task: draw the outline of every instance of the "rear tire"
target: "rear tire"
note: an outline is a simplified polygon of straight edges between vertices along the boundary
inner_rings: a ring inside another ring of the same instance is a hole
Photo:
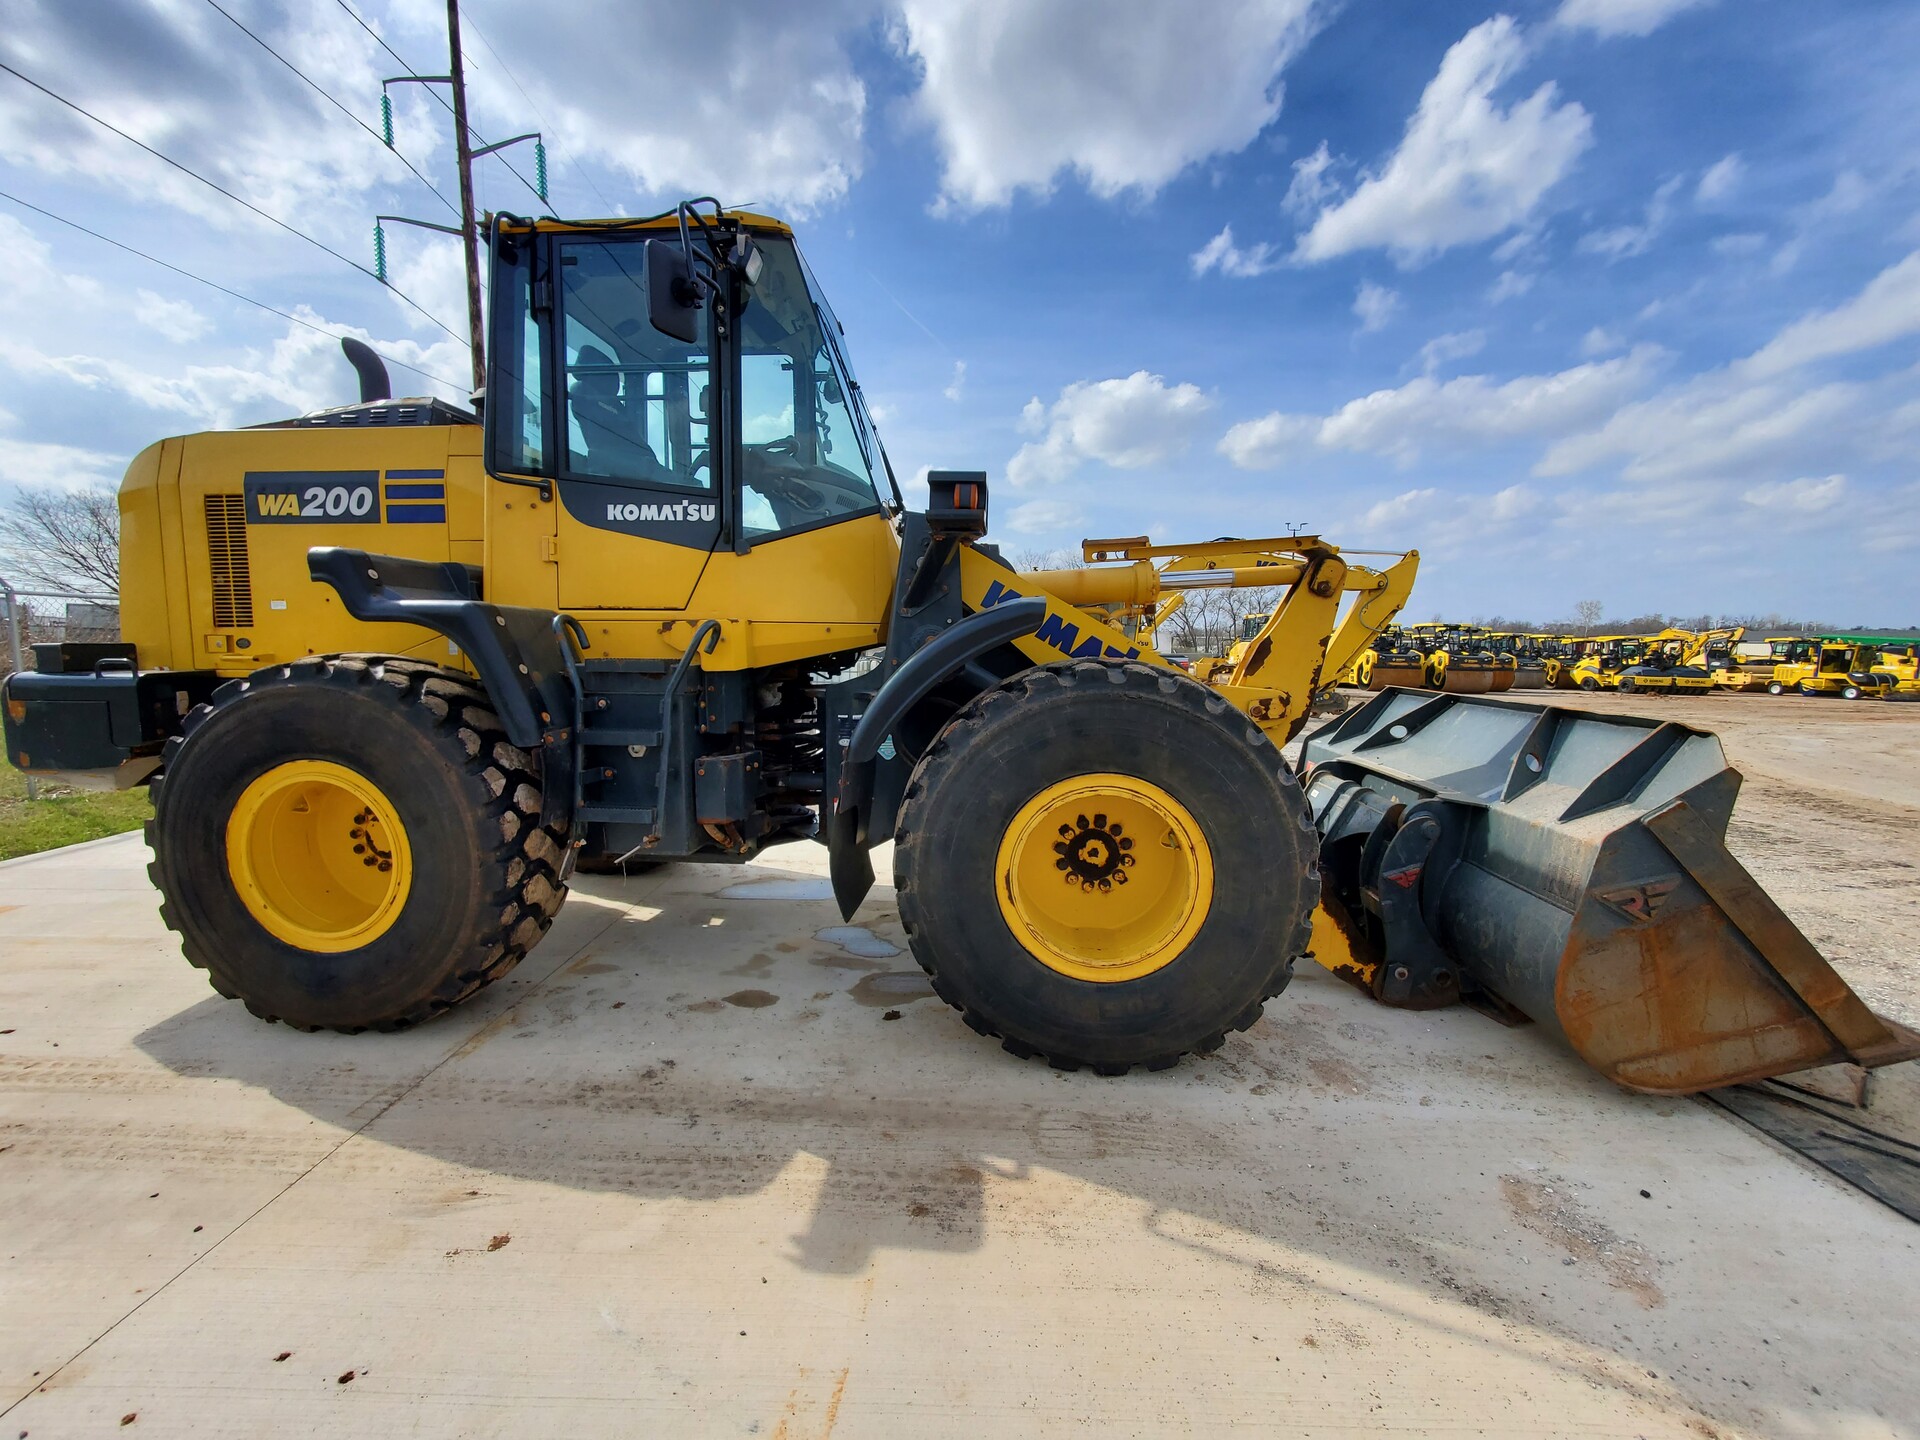
[[[1208,688],[1171,672],[1135,663],[1067,662],[1030,669],[973,699],[943,730],[915,768],[900,810],[894,862],[900,916],[916,957],[941,997],[1017,1057],[1041,1056],[1057,1067],[1120,1075],[1136,1064],[1157,1069],[1220,1046],[1227,1032],[1252,1026],[1308,946],[1319,885],[1313,824],[1298,782],[1267,735]]]
[[[1780,682],[1776,681],[1768,683],[1767,691],[1770,696],[1780,696],[1784,694],[1785,686]]]
[[[222,995],[241,999],[255,1015],[309,1030],[400,1030],[448,1009],[509,971],[543,937],[564,899],[564,834],[543,827],[537,762],[509,743],[485,695],[465,676],[418,663],[377,657],[319,657],[229,683],[186,718],[182,735],[169,742],[147,833],[165,923],[180,934],[183,952]],[[373,875],[373,855],[391,859],[394,889],[370,910],[351,894]],[[326,807],[348,795],[345,817]],[[351,823],[353,844],[332,832]]]

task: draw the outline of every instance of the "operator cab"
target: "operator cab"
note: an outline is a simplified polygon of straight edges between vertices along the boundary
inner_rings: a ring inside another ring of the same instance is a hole
[[[587,555],[621,534],[674,546],[644,567],[575,567],[571,573],[594,588],[560,596],[563,604],[584,608],[680,608],[714,550],[744,553],[757,544],[898,508],[898,494],[840,343],[841,331],[784,224],[732,212],[706,215],[683,211],[645,221],[533,222],[500,215],[492,222],[492,375],[487,416],[486,463],[494,478],[559,492],[562,546]]]

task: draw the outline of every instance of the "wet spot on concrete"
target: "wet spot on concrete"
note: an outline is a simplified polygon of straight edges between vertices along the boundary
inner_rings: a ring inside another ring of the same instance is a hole
[[[741,965],[724,972],[730,975],[751,976],[760,976],[766,974],[775,963],[774,956],[761,952],[753,955]]]
[[[934,993],[926,975],[919,971],[901,971],[867,975],[847,992],[857,1003],[874,1008],[894,1007],[921,999],[932,998]]]
[[[774,949],[781,953],[798,953],[802,947],[794,942],[786,941],[780,941],[775,944]]]
[[[902,953],[899,947],[877,936],[865,927],[844,925],[828,927],[817,932],[815,938],[821,942],[835,946],[851,955],[866,959],[879,959],[891,957]]]
[[[690,1004],[685,1007],[689,1012],[706,1013],[715,1013],[723,1008],[723,1002],[719,1000],[709,999]]]
[[[1509,1174],[1499,1177],[1503,1197],[1519,1224],[1559,1246],[1574,1260],[1598,1265],[1609,1284],[1632,1295],[1645,1309],[1663,1305],[1665,1297],[1655,1282],[1660,1262],[1639,1243],[1624,1239],[1598,1218],[1588,1213],[1575,1197],[1573,1183],[1552,1175],[1529,1177]]]
[[[742,1008],[764,1008],[778,1003],[778,996],[764,990],[756,989],[744,989],[724,997],[725,1003]]]
[[[804,901],[824,901],[832,899],[831,881],[827,879],[769,877],[738,882],[722,888],[718,893],[721,898],[734,899]]]
[[[575,963],[571,968],[571,973],[584,976],[619,973],[622,967],[618,965],[594,959],[588,958]]]

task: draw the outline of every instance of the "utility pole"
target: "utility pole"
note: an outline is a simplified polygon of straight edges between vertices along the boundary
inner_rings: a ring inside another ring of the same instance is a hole
[[[451,94],[456,143],[462,235],[466,273],[473,381],[475,392],[485,389],[486,375],[477,232],[475,221],[472,179],[472,152],[468,127],[458,0],[447,0]]]
[[[455,132],[461,223],[458,227],[396,215],[375,216],[374,255],[376,278],[387,284],[386,241],[383,223],[389,221],[460,237],[463,246],[466,275],[473,388],[477,394],[485,388],[486,365],[479,264],[479,252],[472,179],[473,161],[526,141],[534,141],[536,179],[530,186],[543,204],[548,203],[546,150],[540,132],[530,132],[476,147],[468,124],[458,0],[448,0],[449,74],[442,76],[405,75],[387,78],[382,84],[381,109],[383,140],[390,149],[394,146],[393,108],[389,90],[396,84],[449,85]]]

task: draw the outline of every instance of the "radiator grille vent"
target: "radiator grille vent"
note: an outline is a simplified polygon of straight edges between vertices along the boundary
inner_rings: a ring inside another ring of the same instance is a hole
[[[213,607],[213,624],[216,629],[248,628],[254,625],[244,496],[239,494],[208,494],[204,499]]]

